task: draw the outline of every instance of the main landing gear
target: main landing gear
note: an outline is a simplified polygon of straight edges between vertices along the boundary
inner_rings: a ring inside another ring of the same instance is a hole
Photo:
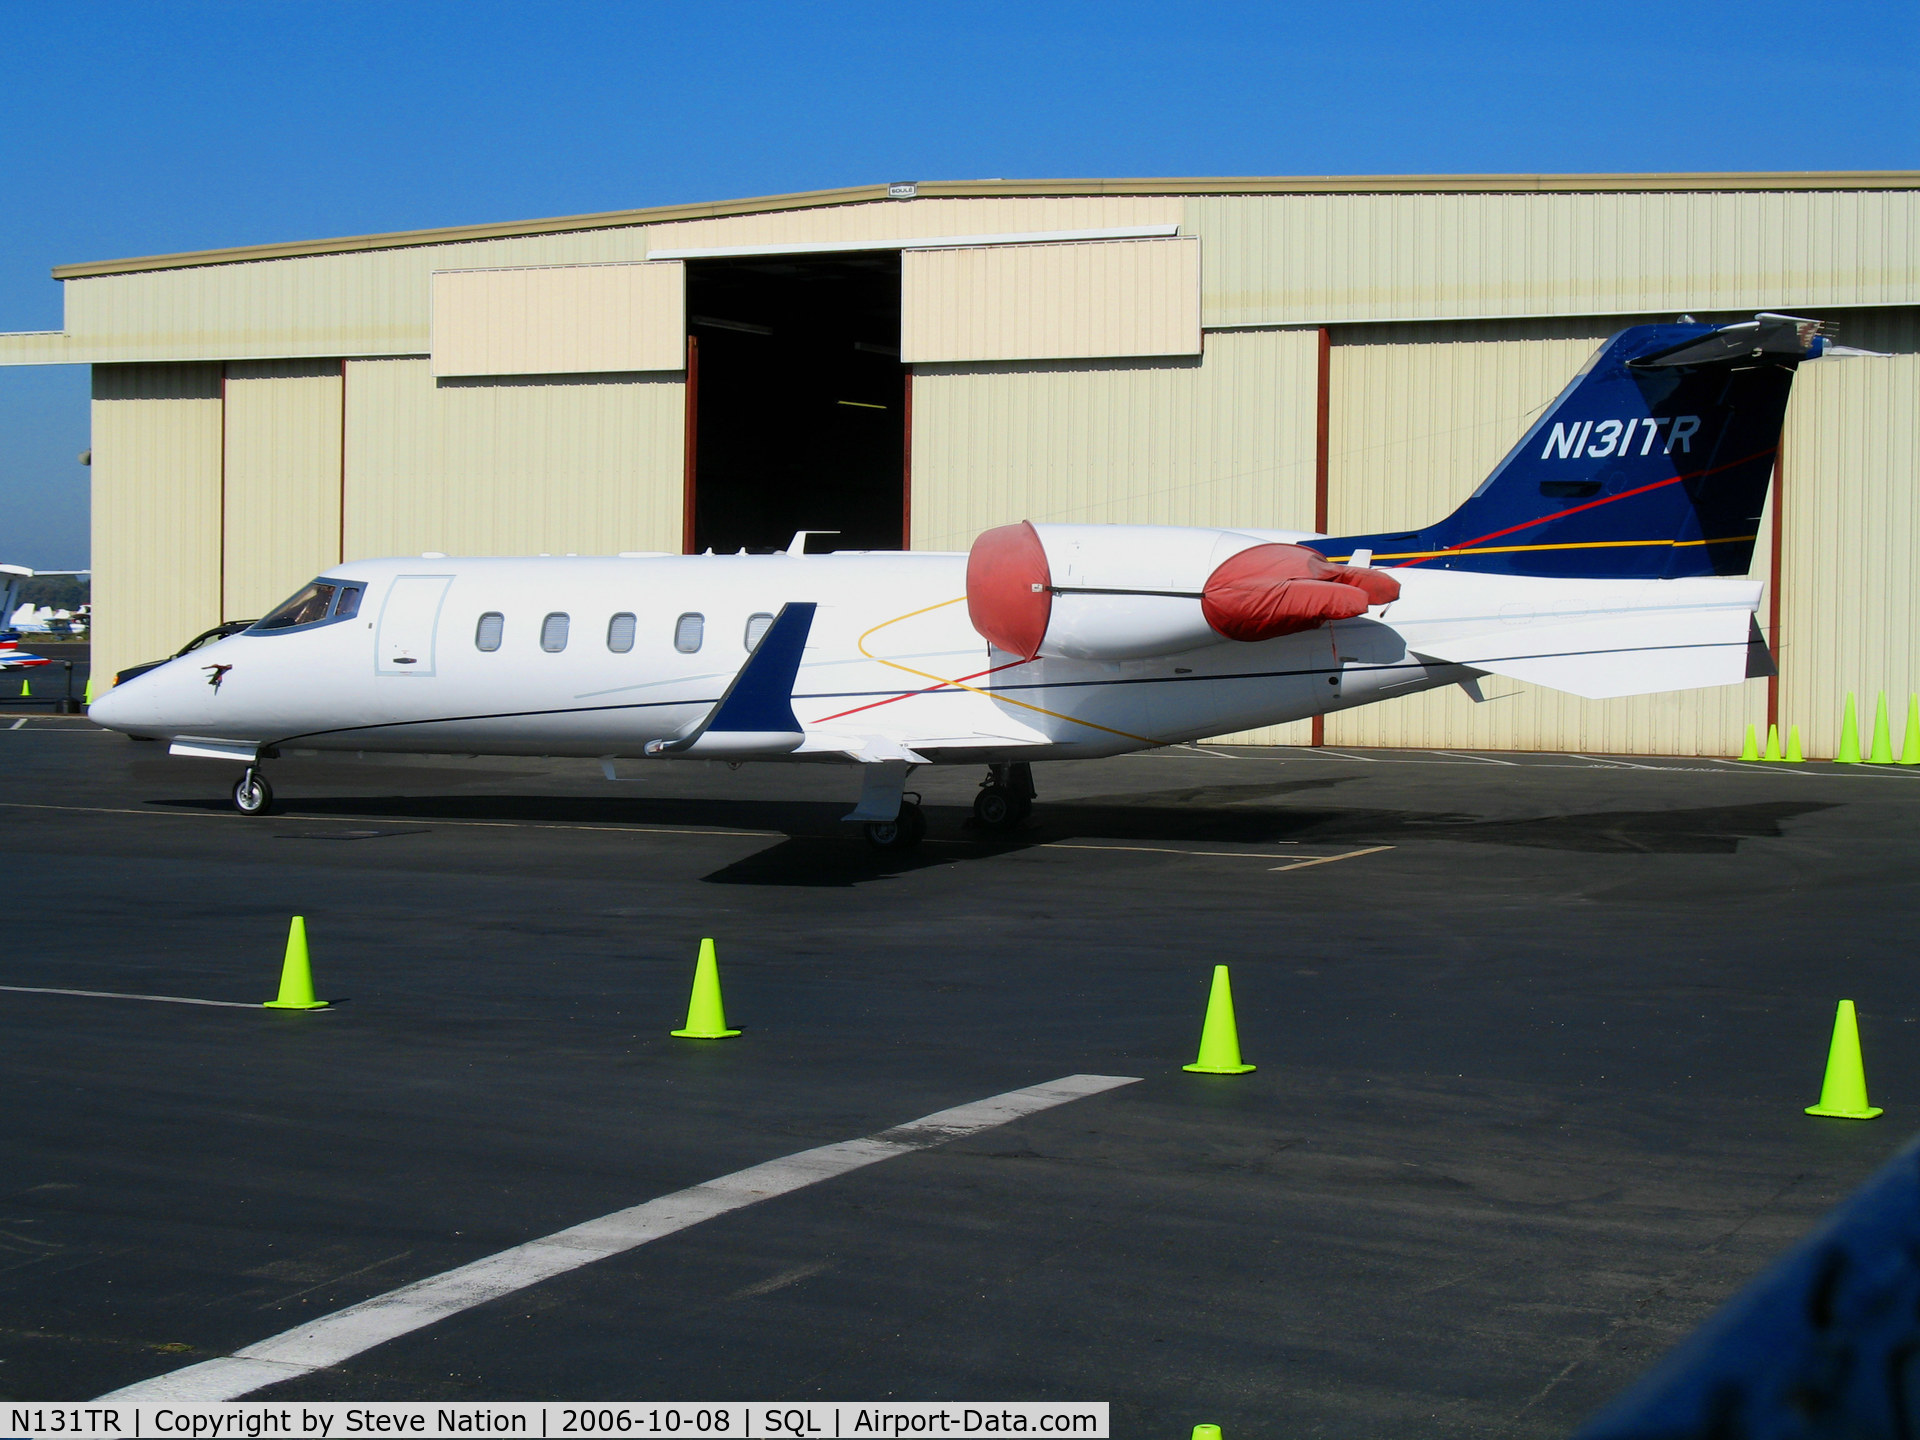
[[[900,854],[916,848],[925,837],[926,823],[924,813],[919,804],[902,799],[895,820],[867,822],[863,833],[869,846],[884,854]]]
[[[991,764],[973,803],[973,819],[982,828],[999,832],[1009,832],[1019,829],[1030,817],[1036,792],[1033,784],[1030,762]]]
[[[255,766],[249,766],[232,789],[232,800],[237,811],[244,816],[259,816],[269,813],[273,804],[273,792],[264,775]]]
[[[844,822],[862,824],[864,838],[871,848],[884,855],[900,855],[917,847],[925,837],[926,821],[919,804],[905,798],[904,783],[913,766],[904,760],[888,760],[861,764],[862,787],[860,804],[842,818]]]
[[[917,847],[926,835],[926,820],[917,795],[908,800],[902,786],[912,765],[897,760],[863,764],[861,804],[843,819],[862,824],[866,844],[883,855],[901,855]],[[973,821],[979,828],[1000,833],[1017,832],[1031,816],[1035,793],[1029,762],[991,764],[973,803]]]

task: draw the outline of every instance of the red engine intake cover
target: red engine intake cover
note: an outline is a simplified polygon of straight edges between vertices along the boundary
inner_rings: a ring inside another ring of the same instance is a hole
[[[1031,661],[1036,657],[1050,622],[1053,597],[1050,570],[1044,547],[1030,522],[1022,522],[985,531],[974,541],[968,556],[966,592],[969,617],[976,631],[1001,650]]]
[[[1264,544],[1240,552],[1219,565],[1204,585],[1202,611],[1210,627],[1227,639],[1254,642],[1309,630],[1329,620],[1363,615],[1370,604],[1384,604],[1400,597],[1399,581],[1379,570],[1334,566],[1306,547],[1290,544]]]

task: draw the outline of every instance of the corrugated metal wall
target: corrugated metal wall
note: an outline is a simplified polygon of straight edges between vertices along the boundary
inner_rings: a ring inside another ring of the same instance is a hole
[[[900,349],[906,363],[1177,355],[1197,355],[1201,348],[1199,297],[1200,244],[1196,239],[1175,238],[904,252],[902,258]]]
[[[1920,191],[1771,191],[1710,193],[1430,194],[1193,197],[1187,200],[1182,230],[1205,241],[1204,320],[1209,325],[1636,314],[1649,312],[1911,304],[1920,289]]]
[[[685,265],[677,261],[625,264],[437,272],[432,276],[432,372],[438,376],[565,374],[682,370],[686,363]]]
[[[963,550],[985,528],[1014,521],[1109,522],[1312,530],[1315,506],[1318,333],[1310,330],[1208,334],[1202,359],[915,367],[914,378],[912,543],[915,549]],[[1248,743],[1305,743],[1306,724],[1249,734]]]
[[[257,618],[313,576],[340,560],[342,373],[339,361],[296,360],[235,362],[226,367],[223,555],[221,619]]]
[[[1844,692],[1857,692],[1863,755],[1870,740],[1874,696],[1882,690],[1889,695],[1895,749],[1901,744],[1907,695],[1920,689],[1920,436],[1920,313],[1905,311],[1853,317],[1840,328],[1842,342],[1893,354],[1891,359],[1825,359],[1802,368],[1795,385],[1783,450],[1784,533],[1780,719],[1783,725],[1799,724],[1809,755],[1832,756],[1839,743]]]
[[[650,374],[436,381],[425,359],[349,361],[346,382],[346,556],[362,557],[435,551],[466,555],[680,550],[684,395],[681,379]]]
[[[95,366],[92,387],[92,556],[95,621],[91,639],[94,673],[105,679],[128,665],[166,656],[199,632],[219,622],[222,418],[220,367],[212,365]]]
[[[1593,321],[1573,324],[1528,322],[1335,329],[1331,357],[1329,529],[1337,535],[1428,525],[1458,507],[1619,322]],[[1595,702],[1500,677],[1481,681],[1484,704],[1453,686],[1328,716],[1324,736],[1330,745],[1737,755],[1744,724],[1766,720],[1766,682]],[[1764,538],[1755,554],[1754,573],[1766,577],[1770,553]]]

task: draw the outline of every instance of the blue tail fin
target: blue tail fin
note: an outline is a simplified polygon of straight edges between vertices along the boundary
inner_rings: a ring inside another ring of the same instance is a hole
[[[1504,460],[1451,516],[1424,530],[1304,542],[1334,560],[1367,549],[1374,563],[1540,576],[1641,579],[1748,573],[1795,368],[1823,348],[1819,323],[1765,313],[1753,321],[1730,325],[1683,323],[1632,327],[1608,340]]]

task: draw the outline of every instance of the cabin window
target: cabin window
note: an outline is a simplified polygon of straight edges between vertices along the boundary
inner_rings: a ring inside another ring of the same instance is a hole
[[[484,652],[495,652],[501,647],[504,619],[502,612],[488,612],[481,615],[478,620],[475,633],[475,645],[478,650]]]
[[[746,624],[744,635],[744,645],[748,653],[754,651],[773,623],[773,615],[766,613],[757,613],[750,616]]]
[[[337,620],[352,618],[357,614],[364,591],[364,586],[356,585],[343,586],[332,616]]]
[[[559,653],[567,647],[570,620],[568,614],[561,612],[549,613],[544,619],[540,633],[540,643],[542,650],[551,653]]]
[[[310,583],[259,621],[253,628],[258,631],[285,630],[317,623],[325,619],[338,586],[315,581]]]
[[[676,624],[674,634],[674,643],[676,651],[689,654],[698,652],[702,646],[704,634],[704,615],[697,613],[688,613],[680,616]]]
[[[622,654],[629,653],[633,647],[636,629],[636,616],[629,612],[621,612],[612,616],[609,623],[606,643],[610,652]]]

